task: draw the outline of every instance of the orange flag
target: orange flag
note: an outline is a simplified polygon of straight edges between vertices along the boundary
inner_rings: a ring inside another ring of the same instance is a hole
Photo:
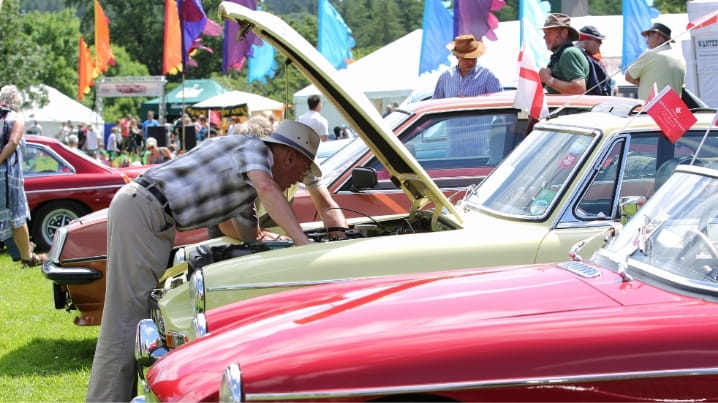
[[[94,75],[96,77],[106,72],[109,65],[115,66],[114,54],[113,56],[110,44],[109,25],[109,20],[106,16],[98,0],[94,0],[95,10],[95,14],[94,18],[95,26],[95,38],[96,68]]]
[[[87,45],[81,36],[79,39],[79,64],[78,73],[79,77],[78,82],[78,99],[82,100],[85,94],[89,93],[90,87],[94,84],[93,79],[93,74],[95,70],[95,64],[92,58],[92,55]]]
[[[164,37],[163,62],[163,74],[178,74],[182,69],[181,30],[178,9],[176,0],[165,0],[165,14]]]

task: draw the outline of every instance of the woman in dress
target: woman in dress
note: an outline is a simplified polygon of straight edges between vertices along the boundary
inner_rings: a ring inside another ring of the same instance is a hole
[[[12,237],[19,250],[23,267],[31,267],[39,265],[48,259],[44,254],[38,255],[33,252],[33,246],[30,241],[27,222],[30,218],[30,212],[24,189],[22,146],[24,142],[22,138],[24,130],[24,120],[19,112],[23,101],[20,93],[15,85],[5,85],[0,90],[0,122],[2,122],[2,133],[0,140],[2,147],[0,151],[0,240],[5,240]]]

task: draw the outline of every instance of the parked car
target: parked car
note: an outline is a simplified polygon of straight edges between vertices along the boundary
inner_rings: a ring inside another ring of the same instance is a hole
[[[392,181],[393,172],[411,165],[412,156],[445,194],[455,200],[460,199],[468,186],[477,184],[527,135],[528,117],[513,107],[514,92],[484,96],[425,101],[398,108],[381,123],[381,118],[361,111],[359,105],[348,97],[338,104],[358,122],[356,126],[365,128],[357,138],[322,142],[320,146],[340,144],[344,145],[322,164],[323,180],[332,195],[348,217],[374,216],[397,213],[406,214],[412,207],[412,203],[422,203],[425,199],[415,196],[428,185],[412,180],[418,185],[410,197]],[[104,279],[107,240],[106,210],[73,221],[55,239],[50,262],[43,269],[44,276],[53,281],[55,308],[76,312],[74,322],[80,325],[100,325],[105,286]],[[608,98],[591,96],[581,97],[557,95],[547,97],[551,110],[563,108],[557,115],[586,111]],[[308,191],[299,188],[292,203],[295,214],[302,223],[320,220]],[[207,230],[195,230],[188,233],[179,233],[174,245],[180,246],[207,240]],[[387,123],[405,147],[392,146],[375,127]],[[391,169],[385,169],[382,160],[389,164]],[[320,78],[321,71],[316,71],[315,76]]]
[[[209,321],[225,324],[202,338],[174,350],[155,363],[147,373],[144,398],[153,401],[547,401],[715,401],[718,299],[718,170],[689,166],[679,168],[611,242],[588,261],[565,261],[561,263],[470,269],[382,277],[299,289],[232,304],[206,312]],[[436,261],[435,269],[442,270],[446,265]]]
[[[480,185],[469,187],[464,198],[452,205],[417,168],[412,175],[404,173],[413,165],[411,156],[402,156],[393,146],[392,135],[373,136],[374,143],[385,137],[385,167],[416,203],[408,214],[352,219],[347,241],[331,241],[321,224],[307,224],[304,228],[315,243],[298,249],[282,247],[271,242],[262,244],[223,245],[219,240],[175,250],[175,265],[167,273],[150,296],[157,355],[215,329],[215,325],[203,317],[205,310],[233,302],[288,289],[356,278],[481,266],[554,262],[564,260],[574,244],[590,238],[584,253],[591,253],[604,244],[599,234],[619,220],[619,205],[623,199],[645,200],[663,183],[679,160],[692,156],[712,122],[714,111],[695,112],[698,122],[675,144],[667,140],[653,120],[647,114],[637,114],[636,104],[609,103],[591,112],[573,114],[538,123],[530,135],[513,150]],[[296,56],[299,50],[286,51],[285,46],[297,46],[298,40],[278,18],[226,2],[221,5],[224,15],[256,27],[261,34],[274,38],[280,32],[283,40],[272,45]],[[701,153],[701,158],[718,157],[718,136],[711,134]],[[373,170],[363,167],[352,174],[371,176]],[[309,63],[322,58],[310,56],[293,64]],[[421,200],[431,200],[434,206],[429,206]]]
[[[40,250],[49,250],[55,231],[72,220],[91,212],[108,207],[115,192],[137,174],[137,169],[123,171],[107,166],[81,152],[74,151],[55,139],[34,135],[24,136],[25,142],[23,171],[25,180],[25,190],[31,213],[31,220],[29,227],[32,239]]]

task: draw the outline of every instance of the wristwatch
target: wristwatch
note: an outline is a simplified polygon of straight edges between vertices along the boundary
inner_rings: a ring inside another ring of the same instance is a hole
[[[550,77],[547,82],[547,83],[549,86],[553,86],[554,81],[555,81],[554,77]]]

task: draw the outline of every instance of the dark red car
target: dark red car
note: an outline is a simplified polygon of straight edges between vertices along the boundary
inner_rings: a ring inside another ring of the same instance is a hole
[[[24,137],[26,145],[24,151],[24,167],[25,189],[31,213],[30,231],[32,239],[40,250],[46,250],[50,248],[55,231],[72,220],[96,210],[108,207],[113,196],[118,189],[148,167],[130,168],[123,170],[115,169],[70,148],[55,139],[31,135]]]

